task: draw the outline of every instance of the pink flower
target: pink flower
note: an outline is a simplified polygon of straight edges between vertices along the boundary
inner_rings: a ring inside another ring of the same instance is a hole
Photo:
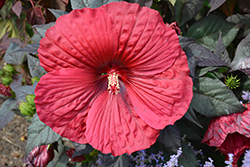
[[[54,157],[54,151],[52,146],[47,145],[43,145],[41,146],[35,147],[30,153],[26,159],[24,160],[26,164],[26,166],[31,167],[46,167],[50,161],[52,161]]]
[[[132,4],[125,2],[114,2],[95,9],[85,8],[78,10],[73,10],[70,14],[59,17],[55,25],[46,31],[46,35],[40,42],[39,54],[40,64],[48,73],[43,76],[37,86],[35,92],[36,96],[35,100],[38,117],[60,135],[80,144],[88,143],[103,153],[111,153],[116,156],[125,153],[130,153],[147,148],[155,142],[160,132],[165,126],[173,124],[185,114],[192,98],[192,81],[189,75],[189,70],[186,56],[180,46],[178,37],[174,30],[166,26],[158,12],[146,7],[141,8],[138,4]]]
[[[222,153],[226,155],[226,159],[228,160],[229,159],[228,154],[231,153],[234,155],[233,158],[233,167],[237,167],[237,162],[240,157],[244,152],[246,150],[250,148],[250,103],[247,104],[248,109],[241,113],[234,113],[229,115],[217,117],[212,120],[209,125],[206,133],[202,141],[204,143],[212,147],[213,146],[219,148],[219,149]]]

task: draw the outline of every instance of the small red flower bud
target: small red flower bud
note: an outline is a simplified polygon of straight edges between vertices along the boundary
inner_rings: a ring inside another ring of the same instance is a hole
[[[43,146],[38,146],[33,149],[28,156],[24,161],[28,167],[46,167],[50,161],[52,161],[54,157],[54,151],[52,145],[41,145]]]
[[[76,156],[71,159],[72,162],[81,162],[87,159],[85,157],[84,155],[81,156]],[[69,149],[67,152],[66,150],[66,154],[70,159],[72,157],[74,152],[75,152],[75,148],[73,148]]]
[[[6,86],[1,83],[0,86],[0,94],[4,95],[5,96],[12,96],[11,92],[11,88]]]

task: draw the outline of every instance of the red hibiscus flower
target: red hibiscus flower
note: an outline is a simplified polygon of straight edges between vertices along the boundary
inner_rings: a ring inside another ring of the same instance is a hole
[[[35,147],[30,153],[26,159],[24,160],[26,164],[26,166],[31,167],[46,167],[50,161],[52,161],[54,157],[54,151],[52,146],[47,145],[43,145],[41,146]]]
[[[248,109],[241,113],[234,113],[229,115],[217,117],[213,119],[210,123],[208,127],[208,129],[202,141],[202,142],[208,144],[206,145],[217,147],[222,153],[226,155],[226,159],[229,159],[228,154],[231,153],[234,155],[233,160],[233,167],[237,167],[237,162],[240,157],[244,152],[246,150],[250,148],[250,103],[247,104]]]
[[[146,7],[141,8],[138,4],[132,4],[125,2],[114,2],[95,9],[85,8],[78,10],[74,10],[69,14],[58,18],[55,25],[47,30],[46,35],[41,41],[38,51],[41,64],[48,73],[43,76],[37,86],[35,92],[36,96],[35,100],[37,112],[40,119],[60,135],[80,144],[88,143],[103,153],[111,153],[115,156],[147,148],[155,142],[161,129],[168,125],[172,125],[185,114],[192,98],[192,81],[189,75],[189,70],[186,56],[180,46],[178,37],[174,30],[166,26],[158,12]]]

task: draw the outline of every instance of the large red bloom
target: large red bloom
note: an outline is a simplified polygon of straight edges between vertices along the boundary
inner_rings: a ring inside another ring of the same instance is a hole
[[[229,115],[217,117],[212,120],[209,125],[206,133],[202,141],[202,142],[208,144],[206,145],[217,147],[222,153],[226,155],[226,156],[228,160],[228,155],[229,153],[233,153],[234,157],[233,158],[233,166],[237,167],[237,162],[240,157],[244,152],[246,150],[250,148],[250,103],[247,104],[248,109],[241,113],[234,113]]]
[[[167,125],[171,125],[185,114],[192,98],[192,81],[189,76],[189,70],[186,56],[179,44],[179,39],[174,30],[166,26],[158,12],[146,7],[141,8],[138,4],[132,4],[125,2],[114,2],[95,9],[85,8],[78,10],[73,10],[70,14],[59,17],[54,26],[47,30],[46,35],[40,42],[39,55],[40,63],[48,73],[42,77],[35,90],[36,97],[35,101],[38,115],[41,120],[62,136],[81,144],[87,143],[104,153],[111,153],[116,156],[126,152],[130,154],[135,151],[147,148],[155,142],[161,130]]]

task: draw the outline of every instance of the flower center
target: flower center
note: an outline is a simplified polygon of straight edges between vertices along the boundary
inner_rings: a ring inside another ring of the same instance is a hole
[[[115,72],[111,72],[113,73],[109,74],[108,79],[108,91],[113,94],[118,94],[120,89],[118,79],[118,74]]]

